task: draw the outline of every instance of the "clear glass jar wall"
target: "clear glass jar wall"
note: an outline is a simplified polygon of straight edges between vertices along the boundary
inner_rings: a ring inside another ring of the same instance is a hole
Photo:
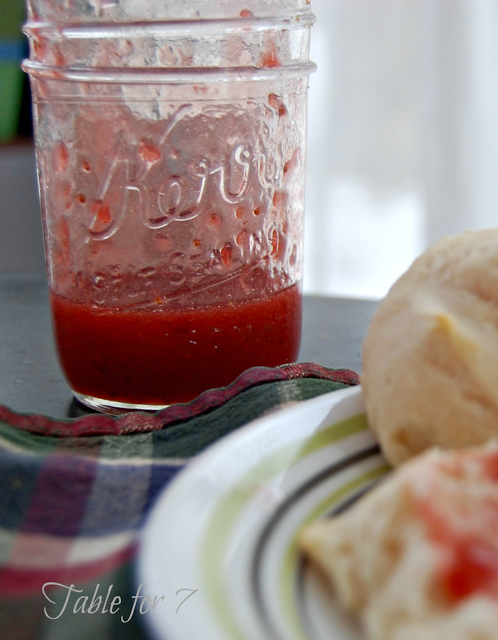
[[[31,58],[24,64],[32,79],[39,178],[55,335],[61,364],[76,396],[96,408],[128,406],[155,407],[192,398],[205,388],[225,385],[250,366],[283,364],[297,358],[300,335],[307,79],[312,66],[308,61],[310,14],[297,13],[286,17],[255,17],[247,8],[235,19],[130,24],[102,23],[95,9],[96,25],[89,21],[60,26],[34,20],[41,8],[32,6],[26,31],[31,40]],[[57,15],[57,4],[52,4],[48,14]]]

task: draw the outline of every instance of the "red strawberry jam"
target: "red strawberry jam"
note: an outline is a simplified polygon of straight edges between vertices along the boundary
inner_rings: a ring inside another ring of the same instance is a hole
[[[428,537],[440,550],[438,572],[438,578],[443,591],[451,602],[457,602],[480,593],[498,600],[498,448],[481,451],[459,452],[441,463],[438,479],[431,481],[430,490],[422,497],[417,497],[417,509],[427,528]]]
[[[301,331],[301,293],[295,285],[278,293],[258,299],[219,306],[186,309],[144,308],[140,309],[100,308],[93,304],[74,302],[52,293],[51,299],[54,327],[60,362],[72,388],[79,394],[123,403],[161,405],[189,401],[208,388],[227,385],[246,369],[256,365],[274,366],[294,361],[298,355]]]

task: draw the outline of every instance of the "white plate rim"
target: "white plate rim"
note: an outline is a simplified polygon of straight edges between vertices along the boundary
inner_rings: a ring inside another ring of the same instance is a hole
[[[227,479],[217,478],[215,469],[219,468],[220,460],[235,450],[240,451],[270,434],[283,424],[298,421],[313,413],[315,422],[310,424],[297,441],[300,446],[307,442],[316,429],[318,435],[352,417],[356,418],[364,414],[364,406],[360,386],[355,386],[326,394],[282,408],[258,419],[234,431],[209,447],[192,461],[185,470],[179,474],[159,497],[153,508],[142,533],[138,559],[137,582],[156,586],[159,591],[166,590],[164,584],[165,566],[171,566],[173,556],[183,549],[175,548],[164,550],[160,546],[165,534],[168,542],[165,524],[173,513],[181,513],[179,506],[188,502],[192,491],[197,485],[197,493],[202,480],[221,484],[220,495],[225,491],[223,484]],[[213,635],[221,620],[206,620],[210,616],[217,617],[209,604],[202,609],[196,608],[199,633],[192,633],[192,629],[186,634],[170,604],[169,610],[158,607],[146,617],[148,627],[153,636],[161,640],[202,640]],[[180,515],[180,523],[174,521],[169,528],[177,527],[177,539],[172,533],[171,538],[179,547],[191,544],[193,552],[199,553],[199,549],[195,549],[196,543],[189,540],[178,540],[182,524]],[[251,640],[261,636],[238,634],[234,628],[232,634],[220,628],[219,638],[247,637]],[[316,421],[320,415],[328,417],[327,424],[317,425]],[[247,465],[256,464],[257,454],[253,452]],[[210,622],[214,622],[210,636],[205,634]],[[200,536],[205,534],[206,526],[200,524]],[[269,442],[269,451],[276,450],[273,444]],[[373,478],[379,475],[377,464]],[[176,597],[174,604],[180,603],[180,597]],[[191,566],[192,571],[198,571],[199,567]],[[192,566],[197,562],[193,554]],[[170,590],[168,597],[171,601],[173,596]],[[198,596],[194,592],[192,600]],[[228,490],[231,481],[228,477]]]

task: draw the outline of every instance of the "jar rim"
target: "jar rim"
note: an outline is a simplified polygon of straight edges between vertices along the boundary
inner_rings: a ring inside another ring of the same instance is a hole
[[[27,0],[28,16],[30,21],[44,22],[48,21],[60,26],[74,24],[127,23],[141,21],[149,22],[166,21],[205,22],[216,19],[235,19],[240,21],[253,18],[293,17],[310,11],[310,0],[141,0],[113,0],[69,3],[65,0]]]
[[[214,82],[239,82],[270,80],[282,76],[301,76],[308,75],[316,70],[316,64],[310,61],[279,67],[200,67],[178,68],[138,67],[117,68],[113,67],[106,68],[102,67],[58,67],[26,59],[22,62],[22,69],[31,76],[45,80],[71,82],[89,82],[101,84],[186,84]]]
[[[195,36],[199,32],[206,35],[223,33],[228,35],[232,32],[236,32],[248,30],[255,31],[263,31],[271,29],[306,29],[312,26],[315,21],[315,15],[310,12],[304,12],[290,17],[262,17],[197,20],[180,20],[145,22],[91,22],[68,24],[61,26],[48,22],[28,21],[23,27],[23,31],[27,36],[36,37],[49,37],[53,35],[60,39],[86,39],[106,37],[156,36],[169,35],[172,31],[175,35],[185,31],[191,36]]]

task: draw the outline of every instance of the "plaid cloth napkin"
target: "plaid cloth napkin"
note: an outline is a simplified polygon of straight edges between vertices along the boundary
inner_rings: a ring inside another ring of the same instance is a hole
[[[96,413],[73,420],[56,420],[44,416],[17,414],[0,405],[0,640],[75,640],[146,639],[147,633],[140,621],[141,616],[131,615],[132,595],[136,593],[133,571],[138,532],[154,501],[160,492],[192,458],[212,443],[243,424],[284,405],[358,383],[358,376],[350,370],[332,370],[310,363],[286,365],[272,369],[261,367],[249,369],[228,387],[207,391],[189,404],[175,405],[154,414],[134,412],[115,417]],[[122,600],[118,616],[103,612],[117,595]],[[63,603],[70,595],[72,603],[63,611]]]

